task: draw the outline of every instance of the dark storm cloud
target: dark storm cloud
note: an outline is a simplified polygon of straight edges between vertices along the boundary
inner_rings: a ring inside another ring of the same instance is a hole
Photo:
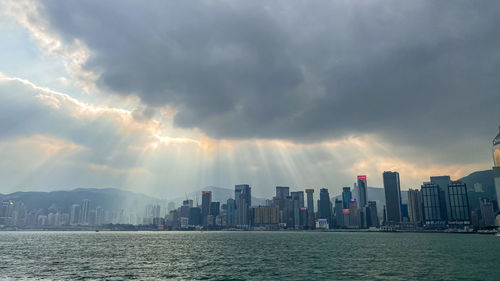
[[[190,128],[195,126],[214,138],[273,138],[312,141],[364,132],[375,133],[396,142],[415,142],[422,146],[452,141],[466,145],[471,136],[490,138],[500,120],[500,1],[266,1],[247,3],[243,1],[147,1],[42,1],[40,12],[47,20],[52,30],[68,43],[79,39],[90,49],[91,55],[83,68],[100,73],[97,85],[120,95],[138,95],[147,106],[173,105],[179,110],[174,119],[177,126]]]

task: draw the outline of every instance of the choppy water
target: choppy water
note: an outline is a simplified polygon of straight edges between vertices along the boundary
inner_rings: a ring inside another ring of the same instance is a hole
[[[500,237],[481,235],[425,234],[399,233],[322,233],[300,232],[80,232],[0,232],[0,279],[55,279],[59,280],[80,279],[109,279],[114,280],[133,279],[238,280],[250,279],[255,280],[372,280],[376,279],[465,280],[500,280]]]

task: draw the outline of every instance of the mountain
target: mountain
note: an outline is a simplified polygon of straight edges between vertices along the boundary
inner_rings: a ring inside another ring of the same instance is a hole
[[[40,192],[17,192],[9,194],[0,194],[0,200],[11,200],[23,202],[28,209],[45,209],[54,208],[63,212],[69,213],[73,204],[80,204],[85,199],[90,200],[91,206],[93,208],[100,206],[107,210],[124,210],[134,212],[143,212],[147,205],[161,200],[145,195],[119,189],[109,188],[100,189],[94,188],[79,188],[74,190],[64,191]]]
[[[180,197],[172,200],[168,200],[174,202],[177,206],[181,204],[183,200],[189,199],[193,200],[195,205],[196,205],[197,198],[200,205],[201,203],[201,192],[206,190],[212,191],[212,201],[221,202],[221,204],[226,203],[228,198],[234,198],[234,191],[233,189],[211,186],[207,186],[196,191],[188,193],[185,197]],[[257,205],[266,205],[266,199],[254,197],[252,195],[252,205],[256,206]]]
[[[491,200],[496,200],[496,194],[492,170],[485,170],[481,171],[474,172],[460,179],[460,180],[466,184],[468,190],[469,204],[471,210],[479,208],[479,200],[482,198],[487,198]],[[484,191],[481,192],[476,192],[474,188],[476,184]]]

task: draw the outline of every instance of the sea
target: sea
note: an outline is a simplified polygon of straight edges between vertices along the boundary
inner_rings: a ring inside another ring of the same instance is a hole
[[[0,280],[301,280],[500,280],[500,238],[492,235],[429,233],[302,232],[104,232],[30,232],[0,232]]]

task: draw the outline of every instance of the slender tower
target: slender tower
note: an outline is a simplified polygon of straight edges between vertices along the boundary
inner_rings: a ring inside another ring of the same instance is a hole
[[[497,206],[500,210],[500,126],[499,128],[499,132],[493,141],[492,153],[493,155],[494,167],[492,168],[497,198]]]

